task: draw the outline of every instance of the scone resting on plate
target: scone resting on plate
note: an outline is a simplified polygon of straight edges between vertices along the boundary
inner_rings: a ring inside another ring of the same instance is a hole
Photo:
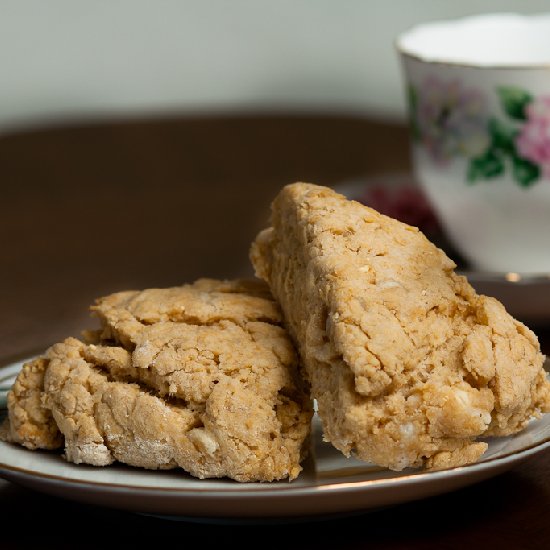
[[[87,334],[87,343],[71,338],[50,348],[44,356],[25,365],[8,397],[9,417],[8,438],[31,449],[52,449],[64,446],[66,459],[72,462],[104,466],[117,460],[130,465],[154,469],[182,468],[198,478],[227,476],[239,481],[267,481],[296,477],[300,471],[312,413],[309,397],[303,390],[297,372],[297,358],[292,344],[281,325],[280,313],[265,284],[259,281],[224,282],[204,279],[193,284],[174,288],[123,292],[98,300],[93,309],[101,321],[102,330]]]
[[[550,387],[542,367],[543,360],[536,337],[527,327],[512,318],[497,300],[476,294],[465,278],[454,274],[455,264],[417,230],[320,186],[300,183],[285,187],[272,204],[272,227],[259,234],[250,254],[258,276],[267,281],[281,306],[289,330],[299,348],[313,395],[317,400],[326,439],[345,454],[398,470],[408,467],[446,468],[476,461],[488,446],[476,439],[481,436],[512,434],[524,428],[530,418],[550,410]]]

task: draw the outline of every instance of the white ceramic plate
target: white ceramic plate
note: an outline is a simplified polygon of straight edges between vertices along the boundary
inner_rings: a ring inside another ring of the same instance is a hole
[[[221,520],[243,520],[285,518],[301,518],[365,511],[418,499],[454,490],[496,475],[550,447],[550,414],[531,423],[525,431],[515,436],[489,440],[489,449],[480,463],[436,472],[415,471],[393,472],[344,457],[330,445],[322,441],[319,421],[315,419],[311,455],[304,465],[304,470],[294,482],[240,484],[230,480],[197,480],[179,470],[157,472],[131,468],[120,465],[101,468],[66,463],[59,453],[31,451],[0,441],[0,476],[29,488],[73,500],[137,512],[191,519],[206,518]],[[11,365],[12,374],[16,367]]]

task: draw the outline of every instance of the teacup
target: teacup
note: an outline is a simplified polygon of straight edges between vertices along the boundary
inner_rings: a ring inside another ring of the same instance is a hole
[[[427,23],[407,31],[398,38],[397,47],[403,62],[409,106],[409,119],[416,176],[426,192],[452,242],[474,268],[487,271],[530,273],[550,273],[550,15],[522,16],[511,14],[492,14],[452,21]]]

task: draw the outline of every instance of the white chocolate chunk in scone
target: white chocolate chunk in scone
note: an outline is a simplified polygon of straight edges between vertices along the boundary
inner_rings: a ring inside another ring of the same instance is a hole
[[[445,468],[476,461],[485,451],[488,444],[476,441],[480,436],[513,434],[525,427],[530,418],[550,410],[550,385],[542,368],[543,360],[536,337],[526,326],[512,318],[497,300],[476,294],[465,278],[454,274],[455,264],[417,230],[340,195],[325,187],[299,183],[285,187],[272,204],[272,227],[260,233],[252,247],[251,258],[258,276],[268,282],[283,311],[286,324],[300,351],[313,396],[317,401],[326,439],[344,453],[397,470],[409,467]]]
[[[259,281],[217,281],[202,279],[193,284],[169,289],[121,292],[99,300],[94,309],[102,324],[102,330],[88,335],[88,344],[72,338],[50,348],[40,360],[25,365],[9,398],[8,439],[31,448],[53,448],[63,446],[68,461],[103,466],[116,462],[152,469],[182,468],[198,478],[226,476],[241,481],[269,481],[296,477],[300,471],[312,413],[310,399],[300,384],[296,352],[281,324],[280,313],[265,284]]]

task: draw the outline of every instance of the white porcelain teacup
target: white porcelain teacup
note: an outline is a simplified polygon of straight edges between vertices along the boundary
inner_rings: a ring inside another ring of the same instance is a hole
[[[401,55],[406,79],[415,170],[418,179],[430,198],[450,238],[461,253],[479,270],[530,273],[550,273],[550,15],[522,16],[511,14],[492,14],[453,21],[428,23],[411,29],[398,38],[397,47]]]

